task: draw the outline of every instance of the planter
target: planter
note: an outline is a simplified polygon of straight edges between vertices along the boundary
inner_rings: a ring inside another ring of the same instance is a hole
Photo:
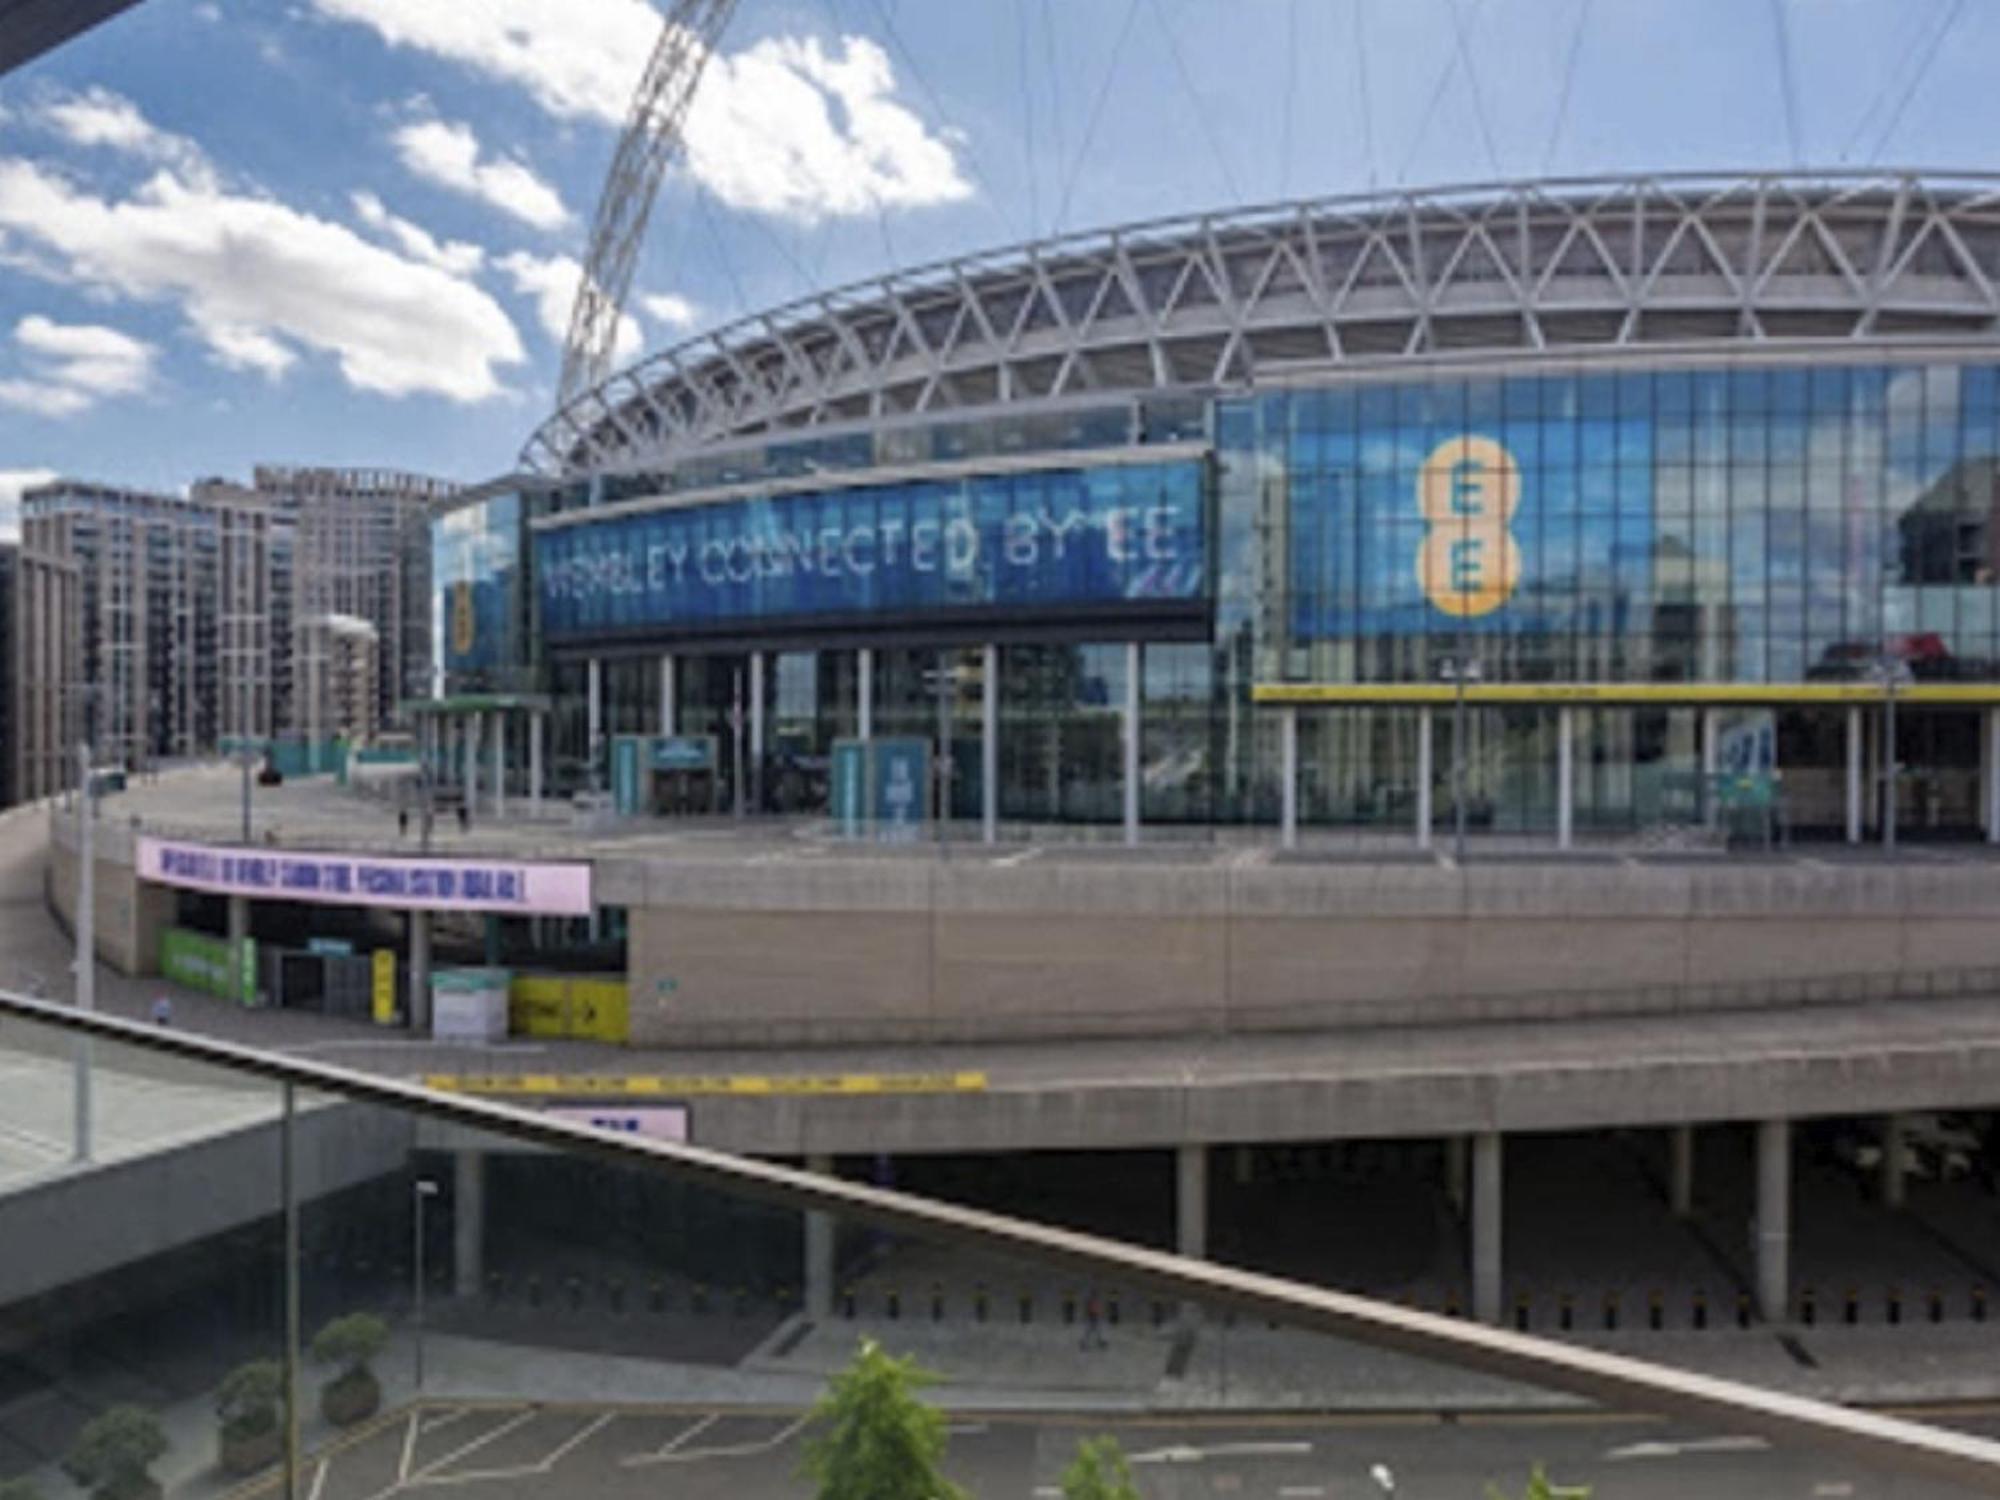
[[[380,1408],[381,1392],[379,1383],[369,1370],[357,1370],[345,1374],[324,1386],[321,1395],[321,1411],[328,1422],[339,1427],[350,1426],[371,1416]]]
[[[283,1455],[283,1430],[275,1421],[268,1426],[246,1432],[232,1433],[226,1428],[219,1434],[218,1459],[220,1468],[231,1477],[244,1477],[275,1465]]]
[[[149,1476],[136,1484],[112,1486],[93,1492],[103,1500],[164,1500],[164,1489],[160,1482]]]

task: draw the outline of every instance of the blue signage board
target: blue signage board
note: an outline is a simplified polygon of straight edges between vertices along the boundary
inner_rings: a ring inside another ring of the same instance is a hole
[[[519,636],[516,599],[522,513],[520,496],[506,493],[440,515],[432,524],[433,641],[437,668],[453,675],[513,665]]]
[[[652,743],[651,764],[654,771],[681,772],[708,772],[717,769],[717,737],[710,735],[672,735],[655,737]]]
[[[544,634],[552,640],[680,627],[1009,607],[1025,609],[1202,600],[1208,591],[1204,464],[1187,460],[934,480],[644,511],[540,529],[534,539]]]
[[[843,837],[858,838],[863,830],[867,816],[866,800],[868,743],[857,739],[838,739],[832,747],[829,796],[831,815]]]
[[[1583,623],[1612,635],[1645,603],[1653,567],[1654,528],[1651,424],[1639,419],[1610,426],[1568,416],[1534,429],[1541,449],[1510,431],[1404,429],[1344,434],[1319,446],[1334,450],[1298,467],[1290,479],[1291,632],[1298,640],[1450,632],[1526,635],[1572,629]],[[1607,455],[1601,464],[1531,465],[1519,455],[1554,448]],[[1608,612],[1610,618],[1582,620],[1583,612]]]
[[[919,837],[927,816],[931,745],[923,739],[886,739],[869,742],[872,765],[872,809],[881,839],[887,842],[912,841]]]

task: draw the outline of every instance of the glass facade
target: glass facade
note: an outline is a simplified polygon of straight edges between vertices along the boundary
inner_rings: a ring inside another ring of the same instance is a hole
[[[556,759],[567,768],[585,758],[580,653],[606,653],[606,733],[650,732],[660,719],[658,655],[675,654],[679,727],[731,742],[734,704],[748,701],[750,652],[764,651],[763,764],[745,752],[746,805],[790,812],[823,809],[834,741],[857,734],[867,696],[875,735],[938,739],[943,672],[953,813],[979,817],[984,642],[998,646],[996,815],[1009,823],[1116,822],[1122,815],[1128,642],[1138,639],[1140,814],[1145,823],[1272,823],[1283,805],[1280,714],[1252,702],[1253,684],[1431,685],[1474,666],[1485,684],[1662,684],[1657,705],[1579,704],[1571,709],[1573,823],[1588,831],[1699,819],[1716,736],[1774,743],[1791,826],[1830,829],[1844,820],[1849,723],[1841,707],[1704,708],[1706,685],[1874,682],[1886,666],[1916,684],[2000,681],[2000,367],[1984,363],[1855,364],[1818,361],[1331,383],[1131,407],[1126,442],[1206,441],[1208,463],[1160,457],[669,508],[534,531],[533,584],[522,582],[524,507],[559,509],[556,495],[487,501],[438,559],[445,624],[469,588],[478,650],[447,660],[454,674],[482,669],[488,644],[557,697]],[[1409,828],[1426,800],[1439,823],[1450,817],[1451,711],[1359,701],[1297,711],[1301,823]],[[1558,822],[1558,717],[1552,705],[1472,706],[1462,728],[1468,822],[1484,830],[1548,830]],[[1898,716],[1896,760],[1916,772],[1897,796],[1913,830],[1967,828],[1979,822],[1980,710],[1912,705]],[[984,426],[972,456],[1111,439],[1111,426],[1003,413]],[[936,527],[936,576],[890,579],[845,566],[857,527],[870,560],[896,526],[904,563],[920,526]],[[885,427],[846,467],[934,457],[919,425]],[[722,578],[700,600],[650,586],[679,545],[686,585],[708,547]],[[1071,517],[1082,552],[1023,551],[1026,526],[1052,537]],[[960,523],[978,566],[946,567],[945,529]],[[1150,601],[1180,610],[1170,621],[1089,611]],[[1874,715],[1863,728],[1867,777],[1888,759]],[[512,603],[488,634],[481,589]],[[869,693],[860,684],[862,645],[873,649]],[[515,552],[489,541],[512,526]]]

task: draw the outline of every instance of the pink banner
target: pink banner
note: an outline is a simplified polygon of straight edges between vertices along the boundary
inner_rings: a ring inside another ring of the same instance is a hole
[[[413,858],[222,847],[143,837],[138,840],[137,862],[139,878],[164,885],[257,899],[417,910],[494,912],[527,915],[588,916],[592,909],[590,864],[530,862],[469,856]]]

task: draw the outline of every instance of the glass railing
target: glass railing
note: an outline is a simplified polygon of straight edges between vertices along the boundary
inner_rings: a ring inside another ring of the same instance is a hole
[[[533,1112],[157,1028],[0,996],[0,1497],[283,1496],[375,1500],[440,1490],[499,1497],[939,1495],[929,1469],[975,1497],[1478,1497],[1528,1494],[1539,1466],[1557,1494],[1921,1497],[2000,1493],[2000,1454],[1988,1409],[1960,1406],[1921,1421],[1863,1411],[1611,1353],[1604,1337],[1545,1338],[1471,1322],[1447,1237],[1380,1222],[1311,1223],[1329,1210],[1311,1183],[1250,1195],[1225,1151],[935,1159],[800,1153],[797,1167],[700,1149],[705,1109],[747,1107],[706,1097]],[[1174,1243],[1267,1264],[1278,1239],[1350,1268],[1365,1260],[1401,1301],[1373,1300],[1167,1253]],[[1703,1360],[1762,1379],[1783,1330],[1712,1331]],[[834,1124],[856,1139],[871,1110],[923,1111],[936,1101],[856,1093]],[[774,1090],[759,1103],[772,1141],[806,1118]],[[1658,1334],[1663,1358],[1689,1346]]]

